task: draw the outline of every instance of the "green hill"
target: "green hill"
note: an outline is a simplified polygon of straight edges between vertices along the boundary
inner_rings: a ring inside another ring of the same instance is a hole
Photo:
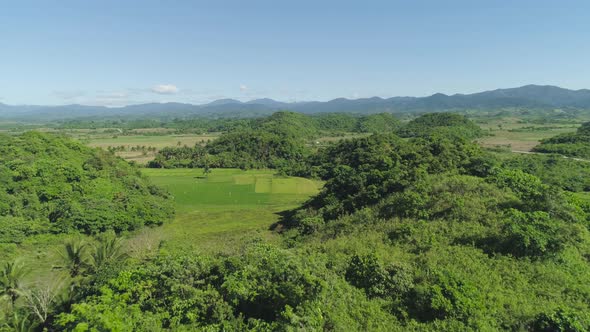
[[[78,231],[91,234],[110,230],[121,231],[135,229],[143,225],[158,225],[169,219],[172,213],[167,194],[142,177],[137,169],[126,162],[105,151],[89,148],[67,138],[33,132],[29,132],[19,136],[0,135],[0,222],[2,226],[0,230],[0,241],[16,242],[19,237],[37,233],[54,232],[60,233]]]
[[[536,152],[561,154],[565,156],[590,160],[590,121],[582,125],[577,131],[576,133],[562,134],[548,139],[542,140],[540,144],[532,150]]]

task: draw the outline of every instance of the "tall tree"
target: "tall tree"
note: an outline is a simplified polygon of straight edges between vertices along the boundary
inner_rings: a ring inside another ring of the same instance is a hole
[[[78,239],[71,239],[65,243],[64,247],[62,252],[60,253],[69,271],[71,277],[74,278],[78,276],[82,273],[83,269],[87,267],[88,259],[87,251],[88,247],[88,243]]]
[[[122,240],[113,233],[107,233],[102,235],[99,239],[99,243],[95,246],[93,251],[90,256],[90,264],[95,271],[106,264],[114,262],[120,262],[126,259],[128,256],[123,247]]]

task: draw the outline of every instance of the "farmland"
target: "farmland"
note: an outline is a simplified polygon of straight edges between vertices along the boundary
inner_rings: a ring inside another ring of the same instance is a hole
[[[165,242],[165,248],[178,249],[189,247],[202,251],[226,251],[238,248],[238,244],[229,242],[238,240],[246,235],[256,234],[263,237],[272,237],[271,233],[266,230],[279,219],[279,212],[296,207],[319,190],[320,182],[302,178],[274,176],[272,171],[264,170],[254,170],[244,171],[232,169],[216,169],[204,177],[202,169],[144,169],[143,173],[155,183],[169,190],[173,194],[177,213],[175,220],[153,231],[158,233]]]
[[[479,123],[480,127],[489,135],[478,140],[481,146],[489,148],[495,148],[499,147],[508,149],[512,151],[529,151],[538,144],[540,140],[552,137],[559,134],[575,132],[579,124],[577,123],[560,123],[560,122],[540,124],[533,124],[525,122],[518,118],[510,118],[499,118]]]

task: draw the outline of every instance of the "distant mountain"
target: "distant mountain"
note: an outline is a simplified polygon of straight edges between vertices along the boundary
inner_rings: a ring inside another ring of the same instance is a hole
[[[276,101],[272,99],[266,98],[261,98],[263,99],[258,99],[252,100],[246,103],[247,104],[262,105],[275,108],[285,108],[289,107],[289,103],[287,103]]]
[[[232,99],[219,99],[204,105],[205,106],[215,106],[233,104],[242,104],[242,102],[238,100]]]
[[[518,88],[500,89],[470,94],[447,95],[439,93],[426,97],[394,97],[385,99],[377,97],[357,99],[340,98],[324,102],[312,101],[291,103],[281,102],[266,98],[243,102],[233,99],[223,99],[200,105],[177,103],[154,103],[134,105],[116,108],[110,108],[98,106],[72,105],[56,106],[13,106],[0,104],[0,118],[25,119],[42,121],[46,120],[67,119],[83,117],[106,117],[111,116],[130,117],[177,117],[198,115],[219,116],[251,116],[268,114],[280,110],[289,110],[305,113],[345,112],[358,113],[388,112],[395,113],[445,111],[452,110],[488,110],[508,108],[548,109],[563,108],[571,108],[590,109],[590,89],[571,90],[553,86],[527,85]]]
[[[577,108],[590,108],[590,90],[570,90],[552,86],[527,85],[520,88],[500,89],[471,94],[456,94],[451,96],[439,93],[426,97],[396,97],[385,99],[375,97],[371,98],[351,100],[342,98],[336,99],[326,102],[315,102],[302,105],[296,105],[292,110],[307,112],[334,112],[338,111],[349,112],[391,112],[395,113],[408,112],[425,112],[450,110],[485,109],[497,109],[513,107],[518,108],[537,108],[544,109],[572,107]]]

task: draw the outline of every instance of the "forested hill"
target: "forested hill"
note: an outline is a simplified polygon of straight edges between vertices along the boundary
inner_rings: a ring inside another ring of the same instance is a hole
[[[391,132],[400,128],[400,122],[390,114],[384,113],[358,117],[342,114],[333,114],[318,116],[312,116],[291,112],[278,112],[266,117],[245,121],[241,121],[229,131],[222,134],[218,139],[203,146],[198,144],[192,147],[167,147],[159,151],[154,160],[147,165],[153,168],[173,168],[186,167],[190,168],[207,167],[219,168],[225,167],[246,169],[251,168],[286,168],[298,164],[310,153],[311,149],[307,146],[312,140],[327,132],[334,132],[341,133],[352,132],[368,134],[374,132]]]
[[[224,99],[201,105],[178,103],[153,103],[133,105],[116,108],[97,106],[74,105],[54,106],[13,106],[0,104],[0,118],[25,119],[38,121],[43,119],[44,121],[85,117],[124,117],[157,118],[202,115],[229,115],[246,117],[266,115],[282,109],[304,113],[328,113],[332,112],[373,113],[387,112],[392,113],[445,111],[454,110],[494,110],[506,108],[551,109],[573,108],[578,109],[590,109],[590,90],[571,90],[553,86],[528,85],[516,88],[500,89],[470,94],[459,94],[449,95],[438,93],[425,97],[406,97],[349,99],[341,98],[323,102],[313,101],[288,103],[275,101],[270,99],[259,99],[246,102],[230,99]]]
[[[0,135],[0,242],[17,242],[27,235],[51,232],[56,233],[67,233],[77,231],[92,234],[108,230],[121,231],[135,229],[143,225],[158,225],[170,219],[173,212],[167,193],[153,185],[139,173],[138,169],[110,153],[102,150],[88,148],[70,139],[36,132],[28,132],[18,136]]]
[[[314,117],[292,112],[278,112],[270,116],[259,119],[243,127],[223,134],[218,139],[203,146],[198,144],[193,147],[168,147],[159,151],[155,158],[148,166],[154,168],[238,167],[243,169],[254,168],[272,168],[295,175],[311,176],[312,171],[306,159],[315,157],[311,153],[316,142],[311,140],[326,131],[341,132],[347,130],[355,131],[359,133],[395,133],[402,137],[451,136],[461,139],[473,139],[483,134],[479,127],[462,115],[447,113],[431,113],[418,117],[403,126],[392,114],[384,113],[355,118],[340,114]]]
[[[541,144],[535,147],[533,151],[545,153],[555,153],[574,158],[590,160],[590,122],[586,122],[574,133],[562,134],[541,141]]]
[[[364,325],[359,320],[352,330],[449,331],[587,331],[590,327],[589,283],[590,279],[590,206],[567,190],[589,189],[569,187],[572,182],[588,182],[590,175],[587,165],[560,158],[552,160],[531,156],[504,161],[481,150],[468,139],[459,140],[456,134],[440,132],[406,140],[390,134],[344,141],[319,152],[309,166],[327,182],[321,193],[300,208],[287,215],[281,226],[291,245],[316,258],[366,295],[372,306]],[[559,173],[548,177],[543,162]],[[360,311],[358,302],[350,307]],[[380,325],[381,318],[389,321]]]

